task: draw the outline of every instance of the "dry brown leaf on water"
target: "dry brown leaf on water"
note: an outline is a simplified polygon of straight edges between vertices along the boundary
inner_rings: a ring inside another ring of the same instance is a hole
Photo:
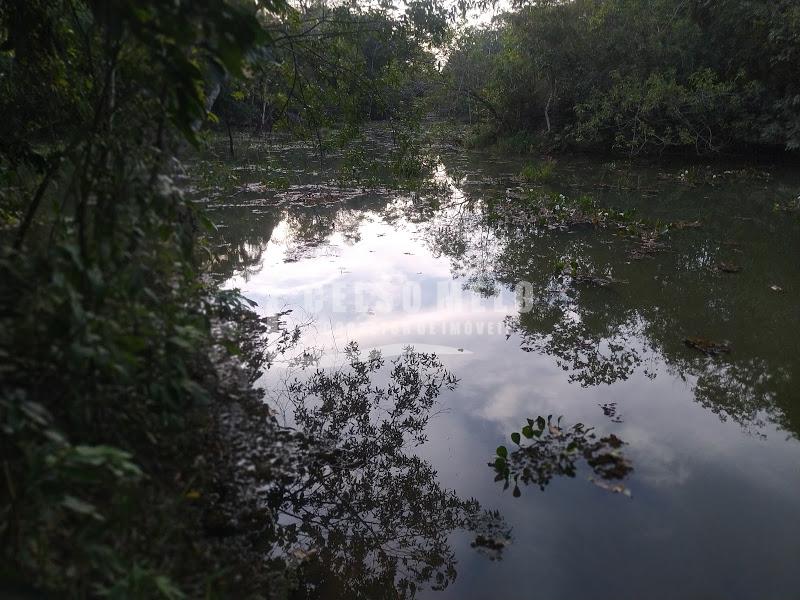
[[[724,353],[729,353],[731,349],[729,344],[725,342],[717,342],[698,336],[691,336],[693,337],[688,337],[683,340],[688,347],[698,350],[708,355],[716,355]]]
[[[632,493],[628,488],[621,484],[612,484],[600,479],[590,478],[590,481],[595,485],[600,488],[610,492],[620,494],[632,498]]]
[[[717,264],[717,269],[722,272],[727,273],[738,273],[742,270],[741,267],[732,263],[725,262],[721,262]]]

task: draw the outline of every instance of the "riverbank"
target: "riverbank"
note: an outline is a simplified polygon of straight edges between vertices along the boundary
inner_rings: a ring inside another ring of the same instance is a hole
[[[741,145],[714,152],[708,151],[700,152],[692,146],[659,149],[650,153],[636,154],[600,146],[570,142],[557,133],[548,134],[543,131],[520,131],[516,133],[502,133],[488,125],[454,124],[443,128],[446,138],[450,143],[467,149],[519,156],[577,158],[628,161],[634,166],[703,166],[741,169],[749,167],[767,168],[773,166],[782,167],[795,166],[800,163],[800,151],[787,151],[784,147],[773,145]]]

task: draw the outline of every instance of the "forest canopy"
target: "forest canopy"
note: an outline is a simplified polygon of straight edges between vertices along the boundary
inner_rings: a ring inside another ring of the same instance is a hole
[[[480,123],[483,143],[499,136],[544,133],[553,145],[602,150],[612,149],[630,155],[668,151],[688,151],[702,154],[740,150],[748,146],[799,149],[800,138],[800,6],[792,0],[754,2],[747,0],[547,0],[518,3],[517,9],[500,15],[489,27],[468,29],[457,37],[444,70],[448,85],[459,92],[448,108],[457,118]]]

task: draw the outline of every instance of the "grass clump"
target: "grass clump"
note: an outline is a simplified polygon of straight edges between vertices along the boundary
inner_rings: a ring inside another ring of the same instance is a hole
[[[520,173],[520,178],[527,183],[534,184],[542,184],[552,182],[555,177],[556,162],[550,158],[544,161],[536,163],[530,163],[524,167]]]

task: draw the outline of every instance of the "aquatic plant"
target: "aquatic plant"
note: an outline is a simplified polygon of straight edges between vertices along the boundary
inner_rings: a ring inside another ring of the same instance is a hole
[[[495,481],[503,481],[505,490],[514,482],[513,494],[516,498],[522,494],[518,484],[537,485],[543,492],[554,476],[576,477],[579,463],[585,463],[597,479],[591,479],[605,489],[630,496],[630,492],[622,484],[606,485],[607,480],[621,480],[627,477],[633,469],[630,463],[621,452],[624,442],[613,434],[598,439],[592,428],[587,428],[581,423],[568,427],[561,426],[562,416],[555,419],[550,415],[546,417],[539,416],[534,419],[527,419],[527,424],[518,432],[513,432],[510,437],[517,448],[509,452],[506,446],[498,446],[493,462],[489,463],[496,473]]]
[[[551,182],[555,176],[556,161],[549,159],[541,162],[527,164],[520,173],[520,178],[527,183],[540,185]]]

